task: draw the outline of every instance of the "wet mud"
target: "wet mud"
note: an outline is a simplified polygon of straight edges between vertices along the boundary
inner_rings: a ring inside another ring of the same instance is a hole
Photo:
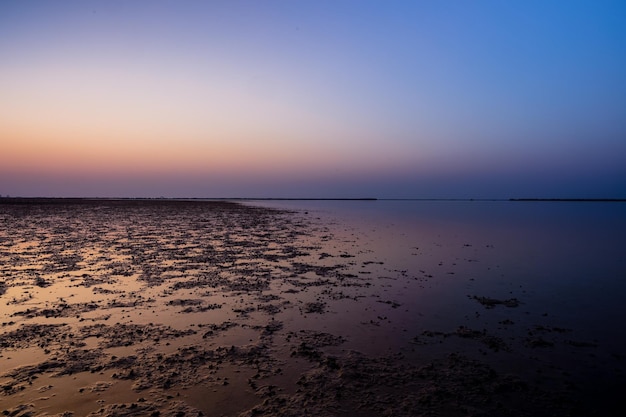
[[[610,415],[614,391],[623,381],[621,356],[616,352],[607,360],[600,351],[601,343],[583,338],[573,329],[549,325],[536,313],[530,322],[521,296],[499,299],[474,294],[458,297],[470,312],[478,302],[484,309],[458,317],[452,326],[424,320],[421,327],[409,324],[421,313],[402,288],[424,288],[438,278],[434,271],[398,269],[358,244],[359,240],[308,214],[225,202],[187,201],[86,200],[20,201],[0,203],[0,412],[11,417],[47,415],[74,416],[497,416]],[[593,355],[609,365],[587,368],[603,375],[592,394],[570,364]],[[549,361],[553,355],[568,358],[562,363]],[[618,369],[609,379],[604,374],[605,368]]]

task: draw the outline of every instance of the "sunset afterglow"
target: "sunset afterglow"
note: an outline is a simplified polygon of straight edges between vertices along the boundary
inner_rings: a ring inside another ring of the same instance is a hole
[[[351,197],[363,195],[394,198],[449,197],[626,197],[626,8],[622,2],[492,1],[399,2],[95,1],[3,1],[0,8],[0,194],[22,196],[183,197]]]

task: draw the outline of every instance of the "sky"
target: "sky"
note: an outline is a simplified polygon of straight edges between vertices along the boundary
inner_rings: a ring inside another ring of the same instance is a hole
[[[552,197],[561,198],[626,198],[626,1],[529,0],[519,1],[324,1],[152,1],[93,0],[71,1],[3,0],[0,4],[0,195],[75,197],[291,197],[468,198]]]

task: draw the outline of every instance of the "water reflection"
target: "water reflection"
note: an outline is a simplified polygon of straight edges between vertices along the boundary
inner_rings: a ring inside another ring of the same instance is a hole
[[[505,327],[508,335],[522,346],[528,329],[539,324],[561,328],[576,329],[576,337],[595,342],[604,348],[604,357],[626,351],[626,338],[614,325],[626,319],[626,309],[622,302],[626,292],[626,203],[470,201],[361,201],[273,202],[264,204],[305,211],[331,225],[337,240],[343,240],[355,255],[355,266],[372,259],[385,263],[377,273],[377,296],[400,303],[402,307],[388,311],[399,325],[383,340],[406,339],[424,329],[434,327],[448,331],[462,325],[496,330],[504,327],[499,323],[508,320],[522,325]],[[475,295],[501,299],[518,298],[523,303],[517,309],[497,308],[486,311],[470,297]],[[375,323],[380,309],[373,303],[374,318],[368,318]]]

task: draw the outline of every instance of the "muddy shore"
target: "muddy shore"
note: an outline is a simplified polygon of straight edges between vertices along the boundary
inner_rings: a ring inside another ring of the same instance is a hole
[[[0,203],[0,412],[11,417],[47,415],[80,416],[466,416],[611,416],[625,385],[623,353],[602,350],[602,343],[585,337],[578,329],[554,325],[538,311],[528,311],[523,292],[504,297],[466,291],[460,302],[469,309],[451,326],[424,319],[424,328],[406,324],[422,313],[410,297],[393,296],[433,285],[439,277],[432,270],[400,270],[366,247],[358,234],[330,225],[311,214],[218,201],[124,200],[5,200]],[[458,250],[474,250],[469,242]]]

